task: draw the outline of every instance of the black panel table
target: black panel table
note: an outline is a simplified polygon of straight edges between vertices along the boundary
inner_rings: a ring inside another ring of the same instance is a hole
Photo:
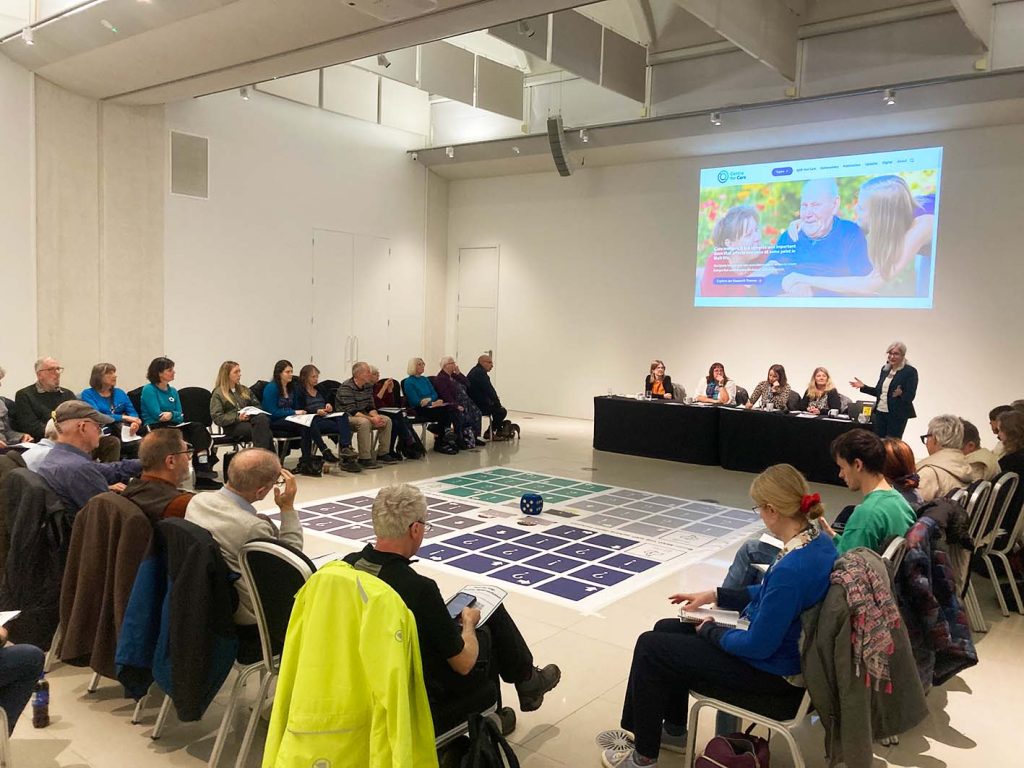
[[[720,409],[714,406],[700,406],[655,400],[649,401],[617,396],[600,396],[594,398],[594,448],[598,450],[705,465],[718,465],[719,459],[718,419]]]
[[[808,418],[780,412],[726,408],[721,408],[718,427],[720,465],[726,469],[750,472],[759,472],[776,463],[790,463],[799,470],[812,482],[842,485],[835,462],[831,458],[829,447],[833,439],[842,433],[863,426],[854,422],[820,417]]]

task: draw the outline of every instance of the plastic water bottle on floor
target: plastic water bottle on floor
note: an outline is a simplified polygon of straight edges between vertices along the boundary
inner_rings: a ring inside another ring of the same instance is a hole
[[[50,724],[49,707],[49,684],[45,677],[45,673],[42,673],[36,685],[32,700],[32,720],[34,728],[42,728],[46,727]]]

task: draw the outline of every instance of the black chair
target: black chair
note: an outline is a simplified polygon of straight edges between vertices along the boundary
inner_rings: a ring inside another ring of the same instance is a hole
[[[210,408],[212,393],[203,387],[191,386],[178,390],[184,420],[203,424],[211,435],[212,446],[231,446],[237,449],[244,441],[223,434],[220,428],[213,424]]]
[[[799,409],[799,405],[801,397],[797,392],[791,390],[787,400],[787,411],[795,411]]]
[[[270,689],[271,682],[279,675],[281,655],[296,594],[317,569],[303,552],[276,539],[260,538],[246,543],[240,550],[239,557],[242,575],[250,591],[262,648],[263,659],[241,669],[234,683],[229,701],[208,764],[209,768],[215,768],[221,756],[230,726],[240,702],[240,695],[246,681],[253,673],[262,672],[259,693],[240,746],[236,764],[245,765],[264,701]]]
[[[282,463],[282,465],[291,448],[301,444],[301,437],[288,433],[284,432],[272,426],[270,426],[277,452]],[[269,382],[265,380],[258,380],[249,388],[254,397],[262,404],[262,400],[264,391]]]
[[[341,382],[328,379],[319,382],[318,388],[321,390],[325,398],[325,401],[333,406],[336,399],[337,390],[340,388]]]
[[[749,392],[744,388],[737,385],[736,390],[735,404],[738,406],[745,406],[749,401]]]
[[[142,414],[141,398],[141,394],[143,387],[138,387],[132,390],[131,390],[126,393],[134,408],[141,418]]]

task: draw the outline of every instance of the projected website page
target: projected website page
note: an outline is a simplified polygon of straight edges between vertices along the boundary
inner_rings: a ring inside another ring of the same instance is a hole
[[[730,307],[799,307],[930,308],[932,304],[938,224],[942,147],[705,169],[701,171],[696,272],[695,306]]]

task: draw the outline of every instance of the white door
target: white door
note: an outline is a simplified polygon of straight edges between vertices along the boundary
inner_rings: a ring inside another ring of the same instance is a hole
[[[321,370],[323,379],[345,380],[349,377],[351,365],[354,360],[353,296],[354,252],[354,236],[348,233],[316,229],[313,233],[313,283],[311,316],[312,360]]]
[[[351,288],[354,295],[353,331],[355,339],[354,358],[378,366],[385,372],[389,354],[390,292],[390,241],[384,238],[362,235],[354,235],[354,283]]]
[[[459,278],[456,355],[460,368],[466,372],[473,366],[480,355],[486,353],[494,356],[496,339],[499,260],[499,252],[497,247],[461,248],[459,254]],[[496,378],[492,372],[492,380]]]

